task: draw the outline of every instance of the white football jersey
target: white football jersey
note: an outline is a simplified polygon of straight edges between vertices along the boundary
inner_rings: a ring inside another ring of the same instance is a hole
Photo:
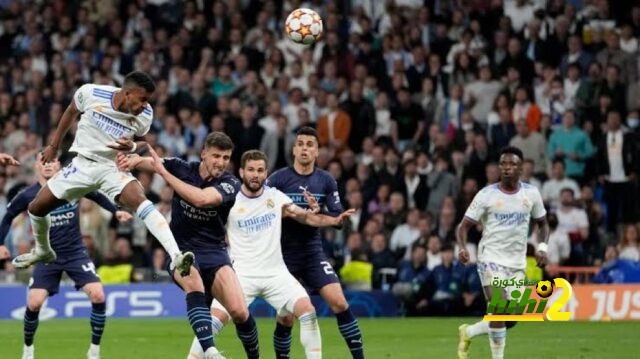
[[[143,136],[149,131],[153,117],[152,107],[148,106],[138,116],[117,111],[113,106],[113,96],[120,88],[109,86],[85,84],[76,91],[73,98],[75,106],[82,113],[78,124],[77,131],[73,144],[70,150],[92,160],[102,162],[106,161],[113,162],[118,152],[106,146],[113,142],[117,139],[124,137],[131,139],[135,136]]]
[[[281,247],[282,209],[284,205],[292,203],[290,198],[277,189],[265,186],[264,191],[259,197],[249,198],[239,191],[236,197],[235,202],[229,213],[227,224],[227,231],[230,247],[230,255],[233,261],[233,268],[242,276],[271,276],[287,271],[282,255]]]
[[[482,223],[483,227],[482,239],[479,244],[478,253],[478,260],[487,263],[491,262],[512,268],[521,269],[526,268],[526,254],[529,226],[531,217],[538,219],[546,216],[546,211],[540,193],[536,187],[526,183],[520,182],[518,191],[512,194],[506,193],[501,190],[497,183],[487,186],[477,193],[464,216],[472,221]]]

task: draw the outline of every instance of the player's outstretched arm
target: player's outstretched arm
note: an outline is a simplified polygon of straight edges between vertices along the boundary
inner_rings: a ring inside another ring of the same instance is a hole
[[[538,267],[543,268],[546,266],[548,260],[547,257],[547,248],[549,237],[550,232],[546,216],[544,216],[541,218],[536,220],[538,241],[539,245],[536,251],[536,260]]]
[[[336,217],[333,217],[321,214],[314,213],[311,211],[306,210],[294,204],[288,204],[283,207],[283,216],[291,218],[301,223],[315,227],[325,227],[338,226],[342,225],[343,221],[354,213],[355,209],[350,209],[342,213]]]
[[[55,132],[49,145],[44,148],[41,159],[42,163],[50,162],[56,158],[58,151],[63,139],[76,119],[80,115],[80,111],[76,107],[75,103],[72,101],[65,110],[60,120]]]
[[[458,259],[462,264],[466,264],[470,258],[469,253],[466,247],[467,240],[467,236],[470,228],[471,228],[476,224],[469,219],[464,216],[462,221],[456,228],[456,240],[458,244],[459,248]]]
[[[148,147],[152,160],[153,171],[161,175],[168,184],[185,200],[195,206],[200,208],[217,206],[223,203],[223,197],[218,190],[212,187],[209,187],[202,189],[184,182],[169,172],[165,167],[162,160],[151,146]]]
[[[0,153],[0,166],[5,166],[9,165],[18,166],[20,165],[19,161],[18,161],[11,156],[11,155],[3,153]]]
[[[27,210],[28,204],[34,197],[27,191],[23,191],[16,195],[15,197],[7,206],[5,215],[0,223],[0,260],[10,258],[10,253],[4,244],[5,238],[10,230],[13,220],[21,213]]]
[[[136,154],[127,154],[122,152],[118,152],[116,159],[116,163],[119,170],[125,172],[129,172],[133,170],[139,170],[149,172],[154,172],[153,158],[149,157],[143,157]]]

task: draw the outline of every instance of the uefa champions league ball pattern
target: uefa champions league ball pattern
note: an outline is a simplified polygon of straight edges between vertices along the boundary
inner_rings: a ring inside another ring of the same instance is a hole
[[[287,18],[285,24],[285,29],[288,36],[294,42],[308,45],[314,43],[321,37],[323,30],[322,18],[313,10],[304,8],[300,8],[293,11]]]

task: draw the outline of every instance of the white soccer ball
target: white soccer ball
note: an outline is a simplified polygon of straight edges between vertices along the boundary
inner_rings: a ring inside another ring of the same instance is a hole
[[[291,12],[291,13],[287,18],[285,24],[285,30],[289,38],[294,42],[302,44],[309,45],[317,41],[321,36],[323,32],[323,25],[321,17],[313,10],[305,8],[299,8]]]

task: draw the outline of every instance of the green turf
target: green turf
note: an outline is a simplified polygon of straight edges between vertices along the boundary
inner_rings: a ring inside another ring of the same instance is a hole
[[[603,323],[579,322],[545,323],[521,323],[508,334],[505,358],[638,358],[640,323],[628,322],[607,322]],[[455,358],[455,350],[458,340],[457,327],[464,322],[471,322],[475,318],[450,318],[444,319],[425,318],[421,319],[359,319],[365,337],[366,358]],[[186,320],[145,320],[109,319],[103,339],[102,352],[104,359],[136,358],[186,358],[192,336]],[[36,337],[36,358],[41,359],[56,359],[83,358],[87,349],[90,335],[88,320],[55,320],[41,322]],[[22,321],[0,321],[1,358],[19,358],[22,346]],[[350,358],[349,354],[333,320],[324,318],[321,322],[324,358]],[[217,344],[229,358],[244,358],[242,348],[230,326],[218,337]],[[272,332],[274,325],[273,320],[261,319],[259,325],[261,351],[264,358],[273,358]],[[486,336],[477,338],[473,342],[471,352],[473,358],[489,358],[488,340]],[[304,358],[295,329],[292,358]]]

